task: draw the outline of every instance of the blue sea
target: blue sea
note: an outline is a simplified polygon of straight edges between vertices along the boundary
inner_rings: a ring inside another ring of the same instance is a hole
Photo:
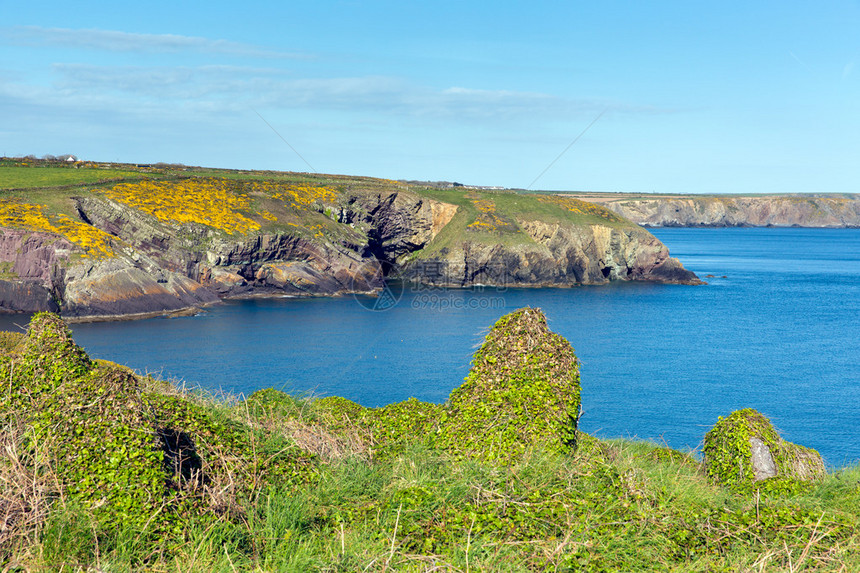
[[[371,297],[257,299],[227,302],[195,317],[73,325],[76,340],[92,355],[213,391],[245,395],[270,386],[303,395],[340,395],[372,407],[410,398],[440,402],[466,377],[471,356],[489,327],[503,314],[527,305],[542,308],[552,329],[569,339],[581,362],[583,413],[579,427],[598,436],[650,439],[679,449],[696,449],[718,417],[748,406],[767,414],[786,439],[818,449],[831,466],[845,466],[860,459],[860,230],[771,229],[659,229],[654,231],[676,257],[709,283],[702,286],[631,284],[553,289],[411,290],[393,292],[383,303]]]

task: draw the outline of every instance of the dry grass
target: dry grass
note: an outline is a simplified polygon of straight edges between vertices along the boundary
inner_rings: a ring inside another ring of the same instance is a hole
[[[356,428],[351,429],[340,436],[334,434],[317,424],[306,423],[300,420],[293,419],[284,421],[279,429],[283,435],[295,443],[297,447],[306,452],[315,455],[327,463],[349,457],[370,458],[370,449],[366,440],[362,436],[360,431]]]
[[[23,425],[14,420],[0,430],[0,553],[28,544],[47,516],[51,501],[56,495],[55,479],[47,472],[41,474],[32,461],[25,456],[25,433]]]

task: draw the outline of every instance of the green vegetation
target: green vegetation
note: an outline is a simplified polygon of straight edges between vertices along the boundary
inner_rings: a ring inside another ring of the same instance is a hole
[[[614,227],[630,227],[631,223],[602,206],[562,196],[518,193],[513,191],[491,191],[410,187],[410,190],[422,196],[459,206],[457,213],[427,248],[420,253],[421,258],[431,256],[441,250],[454,248],[465,241],[510,246],[535,244],[533,240],[522,228],[522,223],[533,221],[579,225],[599,224]]]
[[[142,177],[142,173],[124,169],[105,169],[91,166],[76,168],[69,166],[52,164],[44,166],[29,164],[2,162],[0,166],[0,189],[16,189],[58,187],[97,183],[112,180],[119,180]]]
[[[374,410],[341,398],[299,399],[269,388],[242,400],[212,398],[180,391],[168,383],[133,374],[125,367],[90,359],[72,340],[64,323],[52,314],[37,314],[25,335],[0,335],[0,567],[5,571],[472,571],[623,571],[856,570],[860,565],[860,468],[835,471],[802,489],[763,489],[757,493],[716,484],[692,455],[645,442],[599,440],[577,431],[570,414],[578,412],[577,360],[567,342],[547,330],[539,310],[524,309],[502,318],[488,334],[466,383],[442,406],[411,400]],[[499,391],[505,380],[504,402],[491,405],[502,414],[491,420],[480,411],[480,396]],[[547,397],[546,411],[520,417],[519,403],[531,408]],[[552,396],[543,394],[553,380]]]
[[[726,418],[720,417],[716,425],[705,435],[703,452],[706,460],[707,474],[713,479],[740,492],[765,491],[801,491],[810,487],[809,481],[824,474],[824,467],[820,455],[814,450],[784,441],[778,434],[768,419],[760,413],[750,408],[734,412]],[[768,449],[775,476],[757,476],[754,470],[752,440],[757,440]]]
[[[431,257],[446,249],[457,249],[467,242],[507,246],[534,245],[533,239],[521,226],[531,221],[568,224],[600,224],[615,227],[630,226],[629,222],[600,206],[568,197],[466,188],[441,188],[366,177],[263,171],[245,171],[168,165],[144,166],[82,162],[69,164],[59,161],[3,159],[0,163],[0,216],[0,225],[64,235],[91,259],[117,256],[109,242],[73,224],[58,225],[58,221],[84,222],[78,212],[76,197],[111,199],[156,219],[178,237],[192,237],[196,248],[203,248],[213,239],[263,233],[285,233],[338,245],[360,244],[365,241],[363,224],[350,226],[338,222],[337,213],[343,209],[357,210],[356,216],[360,221],[363,213],[353,197],[397,192],[441,201],[459,207],[453,218],[415,258]],[[37,208],[44,220],[17,221],[15,214]]]
[[[510,461],[521,458],[527,451],[537,448],[549,452],[561,454],[573,451],[576,443],[577,422],[580,410],[580,391],[578,362],[569,343],[562,336],[549,332],[544,315],[537,309],[525,308],[504,316],[495,324],[474,356],[471,370],[464,383],[453,391],[443,414],[435,444],[459,457],[471,457],[489,461]]]

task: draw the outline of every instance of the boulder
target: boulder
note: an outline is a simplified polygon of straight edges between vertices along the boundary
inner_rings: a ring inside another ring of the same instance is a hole
[[[523,308],[502,317],[495,324],[474,356],[471,369],[463,384],[452,392],[443,409],[434,443],[448,450],[456,457],[469,457],[490,461],[507,462],[516,460],[533,447],[541,447],[554,452],[565,453],[575,449],[580,405],[579,363],[569,342],[561,336],[550,331],[543,313],[536,308]]]
[[[717,423],[705,436],[704,445],[705,466],[708,476],[720,483],[736,489],[759,489],[767,486],[766,480],[782,483],[789,482],[808,482],[824,476],[825,470],[821,455],[815,450],[783,440],[766,417],[752,408],[732,412],[727,418],[720,417]]]

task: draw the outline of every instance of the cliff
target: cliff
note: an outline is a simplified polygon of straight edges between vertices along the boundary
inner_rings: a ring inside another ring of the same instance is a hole
[[[827,228],[860,227],[860,195],[791,195],[769,196],[709,196],[659,197],[655,198],[622,196],[612,194],[596,195],[587,196],[588,200],[598,202],[607,208],[640,225],[654,227],[736,227],[741,226],[764,227],[808,227]]]
[[[517,286],[565,286],[622,280],[697,283],[695,275],[685,269],[652,234],[601,207],[580,201],[543,196],[437,189],[369,178],[203,170],[192,173],[163,169],[131,181],[3,193],[0,208],[0,309],[8,311],[60,311],[65,317],[93,319],[178,311],[233,297],[277,295],[332,295],[379,290],[386,275],[441,286],[466,287],[477,284]]]

